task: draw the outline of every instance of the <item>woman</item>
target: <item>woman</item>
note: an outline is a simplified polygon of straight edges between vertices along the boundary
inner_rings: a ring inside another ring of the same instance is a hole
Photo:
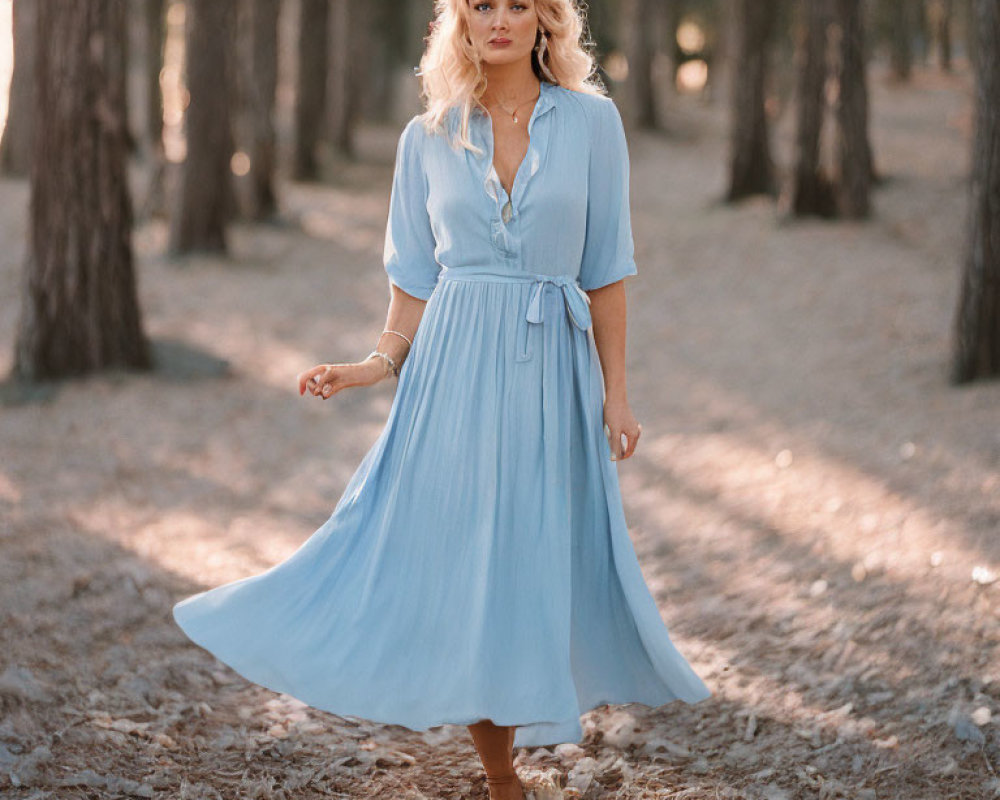
[[[391,291],[386,327],[369,357],[356,363],[321,364],[299,375],[299,391],[328,399],[346,387],[371,385],[393,373],[399,380],[386,426],[350,480],[331,517],[289,559],[265,572],[188,598],[175,606],[175,618],[189,636],[250,680],[336,714],[424,729],[446,723],[468,725],[494,800],[524,796],[513,766],[512,748],[581,740],[580,714],[606,703],[698,702],[711,694],[673,645],[642,575],[625,523],[614,461],[632,457],[641,433],[625,394],[626,276],[636,275],[628,198],[629,164],[623,125],[614,103],[589,81],[594,61],[579,46],[584,22],[570,0],[440,0],[420,68],[428,109],[408,122],[398,141],[383,260]]]

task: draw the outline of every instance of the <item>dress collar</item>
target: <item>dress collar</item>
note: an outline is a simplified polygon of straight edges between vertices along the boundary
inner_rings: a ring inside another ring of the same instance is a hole
[[[544,79],[540,79],[539,95],[532,110],[529,120],[529,125],[532,119],[539,117],[555,105],[555,93],[556,85]],[[483,121],[488,121],[488,116],[486,112],[477,106],[473,106],[470,117],[476,119]]]
[[[536,122],[555,105],[556,84],[541,80],[539,94],[526,125],[528,136],[528,147],[515,176],[511,194],[509,198],[492,163],[494,146],[490,118],[485,112],[475,116],[477,123],[471,127],[474,135],[483,152],[476,157],[485,161],[482,174],[483,188],[497,206],[494,224],[495,245],[514,254],[517,249],[511,239],[507,224],[511,218],[519,213],[523,196],[527,187],[544,162],[547,153],[550,128],[544,124],[540,129]]]

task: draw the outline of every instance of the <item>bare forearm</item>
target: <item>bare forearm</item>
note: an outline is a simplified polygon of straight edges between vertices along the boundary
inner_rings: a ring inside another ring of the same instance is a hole
[[[627,401],[626,373],[625,359],[626,355],[627,306],[624,279],[588,292],[591,302],[591,311],[595,344],[599,355],[604,379],[606,399],[618,401]]]
[[[420,323],[427,302],[407,294],[392,283],[391,288],[391,297],[386,318],[385,329],[402,333],[412,341]],[[377,344],[377,349],[388,354],[399,368],[409,353],[410,346],[405,339],[390,333],[383,333]]]
[[[329,399],[345,388],[353,386],[368,386],[383,380],[392,374],[390,365],[383,357],[373,355],[356,362],[340,362],[333,364],[319,364],[299,374],[297,378],[299,394],[304,395],[307,391],[314,396]],[[412,296],[391,284],[391,296],[384,330],[380,335],[373,349],[388,355],[398,371],[409,354],[410,344],[418,328],[427,302]],[[387,331],[396,331],[404,336],[398,336]]]

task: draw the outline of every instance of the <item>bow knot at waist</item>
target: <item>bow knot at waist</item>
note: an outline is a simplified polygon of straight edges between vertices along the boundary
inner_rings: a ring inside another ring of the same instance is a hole
[[[537,273],[506,271],[467,267],[461,268],[444,268],[439,272],[439,280],[466,280],[508,282],[529,282],[533,284],[527,307],[525,318],[528,322],[543,323],[544,315],[543,297],[546,284],[551,284],[560,290],[569,316],[577,327],[585,331],[591,327],[592,319],[589,308],[590,298],[579,285],[575,277],[567,274],[552,275]]]

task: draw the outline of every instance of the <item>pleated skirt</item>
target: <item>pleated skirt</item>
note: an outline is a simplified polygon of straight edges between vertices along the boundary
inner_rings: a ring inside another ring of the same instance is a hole
[[[437,283],[401,371],[386,424],[348,482],[330,517],[287,559],[264,572],[195,594],[174,605],[174,618],[186,635],[248,680],[333,714],[418,729],[490,719],[497,725],[516,725],[515,747],[581,741],[580,715],[602,704],[697,702],[712,694],[674,645],[642,573],[626,524],[617,473],[603,429],[603,381],[593,335],[576,323],[560,286],[471,275]],[[533,298],[537,322],[528,321]]]

